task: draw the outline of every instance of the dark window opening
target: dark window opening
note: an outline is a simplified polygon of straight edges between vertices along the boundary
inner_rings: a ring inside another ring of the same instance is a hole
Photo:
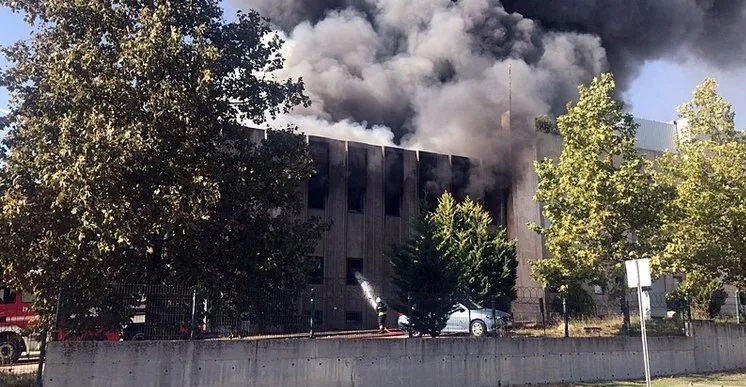
[[[308,283],[312,285],[319,285],[324,283],[324,257],[319,256],[311,257],[311,269],[309,275]]]
[[[421,199],[422,209],[425,211],[429,211],[435,208],[440,197],[445,192],[443,181],[445,176],[451,173],[445,170],[442,171],[438,168],[439,164],[439,157],[446,158],[448,157],[427,152],[419,152],[419,166],[418,187]]]
[[[345,321],[347,325],[358,325],[362,323],[362,312],[358,311],[349,311],[345,313]]]
[[[363,270],[363,260],[359,258],[348,258],[347,260],[346,283],[349,285],[357,285],[358,283],[355,274],[358,273],[362,274]]]
[[[367,187],[367,152],[365,148],[351,146],[348,151],[347,193],[348,211],[359,212],[363,212],[364,208],[366,185]]]
[[[451,177],[450,184],[452,193],[457,202],[461,202],[466,199],[471,167],[471,162],[468,158],[456,156],[453,156],[451,160],[452,165],[451,168]]]
[[[403,162],[403,152],[398,149],[386,148],[385,153],[385,177],[384,188],[385,214],[389,216],[401,216],[401,210],[403,191],[403,181],[404,177]]]
[[[309,150],[314,166],[316,172],[308,181],[308,207],[315,209],[324,209],[327,199],[329,183],[329,146],[328,142],[309,140]]]
[[[485,193],[484,204],[491,218],[492,224],[504,227],[507,227],[507,190],[496,188]]]

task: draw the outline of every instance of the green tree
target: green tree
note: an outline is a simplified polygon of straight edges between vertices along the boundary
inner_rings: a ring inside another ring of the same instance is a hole
[[[455,303],[461,298],[469,298],[489,308],[493,300],[499,299],[501,308],[507,309],[516,297],[515,287],[517,263],[515,241],[508,240],[504,229],[491,229],[489,215],[482,206],[468,198],[458,204],[450,193],[446,192],[439,199],[437,205],[431,212],[423,213],[415,225],[415,237],[404,245],[394,250],[390,257],[395,275],[394,284],[399,291],[400,300],[409,298],[414,307],[412,324],[418,331],[426,333],[441,331]]]
[[[446,192],[441,196],[435,209],[429,216],[434,223],[436,235],[439,242],[439,250],[446,252],[455,259],[459,276],[459,292],[489,308],[494,300],[500,300],[500,308],[507,309],[516,297],[516,279],[517,261],[515,241],[508,239],[504,228],[493,229],[490,225],[491,219],[484,207],[468,197],[462,202],[458,203],[450,193]]]
[[[536,130],[540,131],[545,133],[558,135],[559,133],[558,128],[557,130],[556,124],[551,118],[545,115],[535,117],[534,122]]]
[[[711,278],[719,278],[742,289],[746,287],[746,143],[744,133],[735,129],[734,121],[735,115],[730,106],[717,92],[717,83],[712,79],[707,79],[696,88],[691,101],[679,107],[679,115],[686,120],[675,141],[676,153],[668,153],[661,158],[661,174],[669,185],[675,188],[676,196],[672,205],[671,215],[664,226],[671,240],[665,251],[662,267],[672,273],[702,273]]]
[[[303,284],[306,256],[323,230],[317,220],[303,220],[298,188],[313,171],[304,139],[288,131],[269,132],[267,139],[255,145],[237,122],[246,118],[257,123],[307,100],[300,80],[277,81],[270,74],[283,65],[279,50],[282,43],[266,21],[254,12],[239,13],[236,22],[225,22],[218,0],[146,1],[0,0],[0,4],[23,13],[36,30],[30,42],[20,42],[1,50],[12,64],[0,77],[12,96],[11,128],[5,139],[6,159],[0,170],[0,257],[4,280],[17,288],[38,293],[34,307],[47,322],[53,315],[58,287],[63,283],[74,302],[67,305],[80,315],[105,302],[107,291],[116,283],[180,284],[200,286],[206,293],[234,296],[237,308],[256,309],[280,296],[286,309]],[[243,291],[248,287],[268,287],[267,298]]]
[[[685,305],[687,293],[690,298],[692,307],[698,315],[707,318],[714,318],[718,316],[728,296],[728,295],[721,280],[712,277],[705,273],[699,272],[692,272],[687,274],[684,280],[675,291],[667,295],[668,299],[675,302],[673,303],[681,310]]]
[[[459,273],[455,264],[455,257],[438,249],[439,242],[436,233],[436,225],[428,214],[422,214],[417,220],[414,226],[414,236],[405,244],[394,249],[390,255],[390,259],[394,273],[393,283],[397,290],[399,299],[407,302],[411,309],[405,312],[409,320],[410,329],[421,333],[436,336],[443,329],[456,301],[455,294],[458,288]]]
[[[660,232],[662,209],[670,193],[653,178],[652,164],[637,152],[634,139],[637,128],[631,115],[624,113],[622,103],[613,99],[615,86],[612,74],[603,74],[589,85],[579,87],[579,101],[574,105],[568,104],[567,113],[558,118],[557,126],[565,144],[558,162],[548,158],[535,164],[540,183],[534,199],[542,204],[543,215],[548,224],[530,224],[531,228],[543,236],[551,258],[532,262],[532,275],[538,282],[564,293],[573,286],[588,284],[608,286],[622,297],[622,308],[624,293],[619,285],[623,278],[624,260],[658,256],[664,242]]]

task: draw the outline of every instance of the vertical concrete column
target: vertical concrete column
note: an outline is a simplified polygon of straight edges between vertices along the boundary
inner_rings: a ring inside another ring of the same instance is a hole
[[[378,292],[382,292],[384,287],[384,275],[387,264],[384,255],[384,213],[383,148],[379,146],[367,145],[367,178],[364,214],[364,272],[368,273],[367,277],[372,283]],[[365,327],[377,327],[377,319],[373,310],[364,305],[363,315]]]
[[[417,151],[403,150],[403,164],[404,174],[401,219],[403,226],[402,235],[405,240],[411,236],[411,227],[412,223],[419,214],[419,198],[418,175],[418,160]]]
[[[332,304],[327,306],[330,313],[328,319],[331,328],[340,329],[344,327],[345,318],[344,301],[346,290],[345,278],[346,274],[346,256],[345,245],[347,204],[346,199],[346,144],[342,141],[328,139],[329,147],[329,193],[326,207],[327,221],[331,222],[331,227],[327,234],[327,239],[325,255],[329,273],[333,279],[327,287],[328,302]]]

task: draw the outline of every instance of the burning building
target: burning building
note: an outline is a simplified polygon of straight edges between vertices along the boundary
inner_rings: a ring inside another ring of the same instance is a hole
[[[741,37],[746,31],[746,0],[721,1],[701,0],[571,0],[560,2],[533,0],[230,0],[235,7],[255,10],[270,19],[286,43],[283,47],[284,67],[272,75],[282,78],[302,78],[311,103],[276,117],[266,117],[271,126],[297,125],[308,137],[320,173],[307,183],[307,213],[332,221],[332,227],[316,250],[315,287],[330,295],[318,309],[325,328],[375,326],[374,317],[355,285],[353,271],[360,271],[386,295],[390,295],[387,248],[408,238],[408,225],[420,207],[448,188],[458,198],[469,195],[485,204],[496,223],[505,226],[518,243],[518,287],[532,287],[528,260],[545,256],[542,239],[527,228],[525,223],[542,221],[538,204],[532,201],[537,182],[532,162],[545,156],[556,157],[561,150],[560,138],[534,131],[533,118],[542,115],[556,116],[563,113],[567,102],[577,98],[577,86],[608,70],[614,73],[620,97],[648,60],[685,58],[722,69],[740,66],[746,56],[746,45]],[[640,120],[639,146],[652,154],[670,146],[675,125]]]
[[[392,272],[387,253],[397,244],[405,242],[409,238],[412,222],[422,209],[429,209],[444,191],[452,192],[458,200],[469,196],[483,204],[490,214],[494,225],[507,228],[509,236],[516,239],[518,256],[517,287],[535,289],[537,294],[545,292],[530,276],[530,261],[547,256],[541,237],[526,226],[528,222],[542,222],[540,205],[532,200],[538,183],[532,162],[543,157],[558,157],[562,148],[561,138],[552,134],[535,133],[535,142],[521,149],[509,171],[497,174],[492,166],[479,159],[406,148],[371,144],[310,135],[306,137],[317,172],[304,186],[306,215],[318,217],[330,223],[331,227],[316,247],[313,255],[316,265],[310,276],[310,284],[317,292],[315,312],[317,322],[325,329],[352,329],[376,326],[375,315],[359,285],[355,273],[362,273],[384,299],[394,300],[394,290],[391,284]],[[676,125],[638,119],[641,125],[638,137],[640,149],[653,156],[665,149],[671,149]],[[514,306],[512,312],[518,316],[533,319],[539,311],[538,306],[523,302]],[[263,138],[265,132],[253,129],[251,136],[257,140]]]

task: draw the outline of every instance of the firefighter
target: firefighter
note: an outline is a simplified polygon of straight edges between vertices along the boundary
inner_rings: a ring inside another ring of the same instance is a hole
[[[379,328],[379,333],[384,334],[386,330],[385,329],[386,320],[387,314],[387,307],[385,303],[383,303],[379,296],[376,299],[376,310],[378,318]]]

